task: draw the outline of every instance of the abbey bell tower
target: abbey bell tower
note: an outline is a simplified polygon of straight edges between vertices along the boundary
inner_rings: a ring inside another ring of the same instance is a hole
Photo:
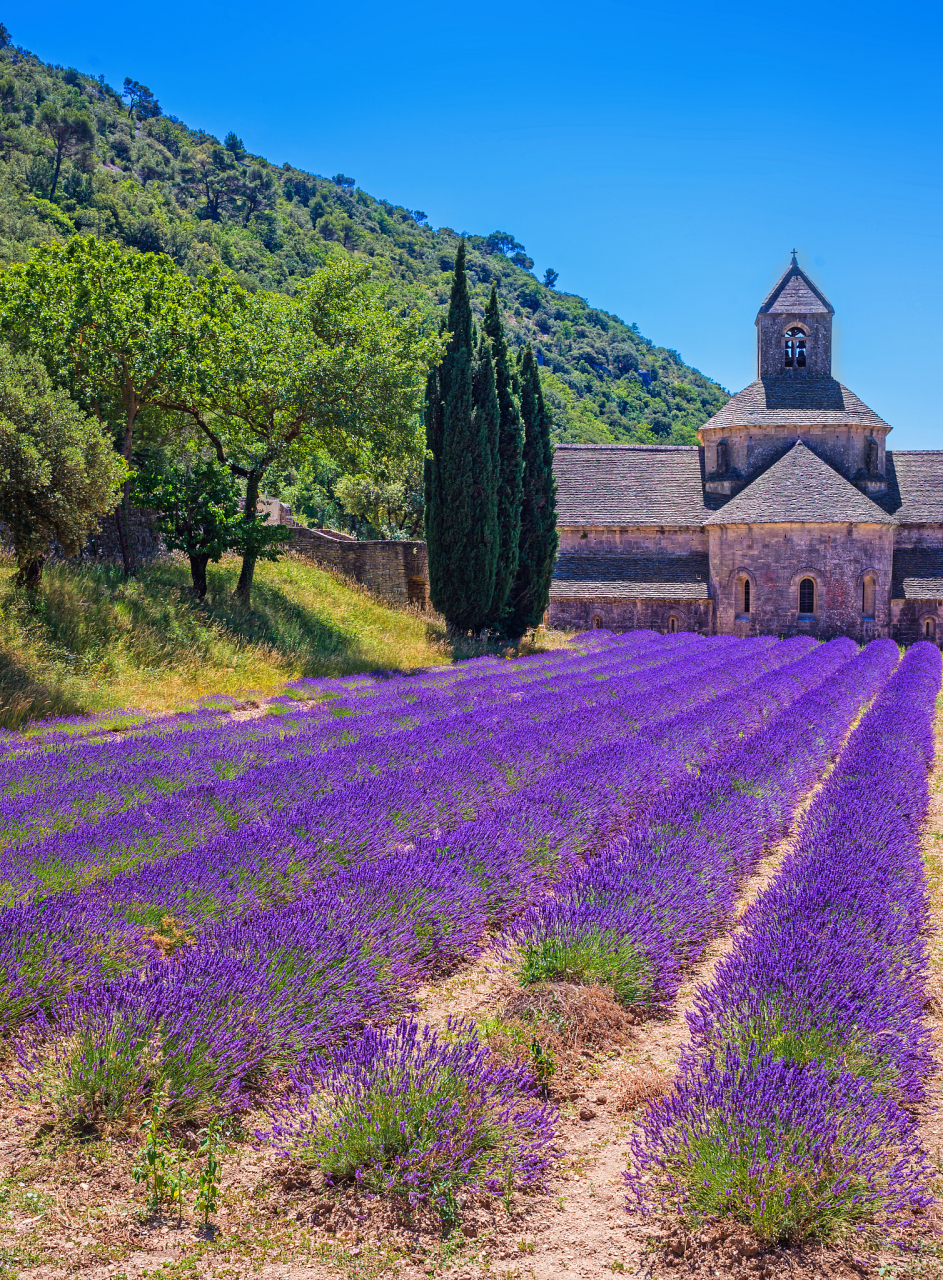
[[[793,252],[791,265],[762,305],[756,319],[757,331],[758,377],[762,379],[783,374],[797,375],[810,374],[831,377],[831,328],[834,308],[799,267]]]

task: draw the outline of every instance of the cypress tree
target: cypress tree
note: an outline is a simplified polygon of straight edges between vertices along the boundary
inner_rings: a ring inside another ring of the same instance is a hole
[[[482,326],[484,332],[490,340],[494,364],[496,389],[500,415],[497,451],[497,504],[498,544],[494,594],[491,611],[491,621],[494,626],[501,626],[517,571],[520,538],[523,467],[523,430],[504,328],[499,308],[496,284],[493,283]]]
[[[521,526],[517,575],[510,594],[510,606],[505,625],[508,635],[518,638],[529,628],[540,624],[549,602],[549,594],[558,544],[556,521],[556,486],[552,468],[553,453],[550,436],[550,419],[543,400],[538,368],[531,349],[527,347],[520,366],[520,402],[524,433]]]
[[[451,336],[441,367],[431,375],[427,389],[426,426],[428,457],[425,471],[426,527],[431,601],[453,631],[477,631],[488,624],[493,597],[498,544],[497,533],[496,458],[499,414],[490,344],[483,335],[474,352],[472,315],[465,272],[465,244],[462,240],[457,253],[447,325]]]

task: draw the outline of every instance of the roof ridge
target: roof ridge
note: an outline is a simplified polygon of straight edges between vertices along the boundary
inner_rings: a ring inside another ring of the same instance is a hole
[[[855,523],[896,523],[893,517],[854,485],[799,438],[777,459],[756,476],[721,508],[706,518],[705,525],[724,524],[808,523],[834,524]]]
[[[678,444],[660,445],[641,443],[576,443],[564,442],[556,445],[556,451],[563,450],[614,450],[664,452],[697,450],[700,446]]]
[[[812,281],[793,258],[789,266],[759,308],[758,315],[767,314],[774,305],[790,280],[797,277],[801,279],[809,290],[825,308],[828,314],[834,314],[834,308],[822,292]]]

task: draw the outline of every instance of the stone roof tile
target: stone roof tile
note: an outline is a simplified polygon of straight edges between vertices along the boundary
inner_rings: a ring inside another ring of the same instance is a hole
[[[916,599],[920,600],[943,599],[943,549],[923,550],[898,550],[894,552],[893,559],[891,596],[896,599]]]
[[[876,500],[899,524],[924,523],[943,524],[943,450],[909,451],[894,450],[886,453],[887,494]]]
[[[551,598],[617,598],[708,599],[709,558],[705,555],[671,556],[648,556],[576,554],[563,554],[558,558],[550,591]]]
[[[894,519],[798,440],[788,452],[704,521],[704,525],[775,523],[827,523],[864,522],[892,524]]]
[[[703,429],[720,427],[726,429],[739,426],[798,426],[850,424],[885,430],[889,425],[847,388],[831,377],[796,370],[759,379],[734,396],[714,415],[703,424]]]
[[[822,293],[802,270],[794,260],[761,306],[759,314],[834,314],[834,309]]]
[[[559,445],[555,451],[554,469],[558,487],[557,506],[559,526],[565,527],[636,526],[700,526],[707,511],[703,491],[701,450],[695,446],[608,445]]]

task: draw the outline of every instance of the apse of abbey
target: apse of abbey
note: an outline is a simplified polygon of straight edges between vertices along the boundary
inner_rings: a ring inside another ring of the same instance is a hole
[[[891,427],[831,374],[832,305],[792,258],[793,262],[760,308],[757,320],[758,377],[700,428],[698,446],[564,445],[556,450],[560,551],[551,590],[549,622],[560,628],[690,630],[708,633],[850,636],[860,641],[883,635],[905,642],[943,639],[943,451],[890,451],[885,444]]]

